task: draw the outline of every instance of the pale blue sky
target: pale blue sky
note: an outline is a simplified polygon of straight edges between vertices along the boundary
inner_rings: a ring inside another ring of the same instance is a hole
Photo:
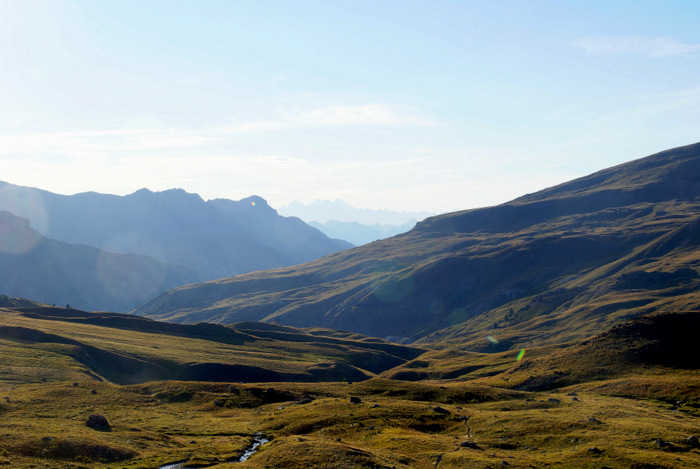
[[[700,140],[700,1],[360,1],[258,1],[0,0],[0,180],[66,194],[87,191],[126,194],[145,187],[156,191],[177,187],[209,197],[238,199],[257,193],[277,208],[294,200],[341,199],[357,207],[438,212],[496,204],[613,165]]]

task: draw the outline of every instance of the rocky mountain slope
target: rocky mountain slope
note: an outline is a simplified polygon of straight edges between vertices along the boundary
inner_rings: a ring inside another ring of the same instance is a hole
[[[128,311],[147,300],[160,291],[194,281],[197,277],[195,273],[185,268],[168,265],[151,257],[132,254],[117,254],[82,245],[70,244],[44,237],[30,227],[29,221],[0,210],[0,290],[5,295],[33,298],[43,302],[64,305],[69,303],[77,307],[96,310]]]
[[[183,266],[195,272],[200,281],[257,270],[291,265],[312,260],[327,254],[351,247],[350,243],[330,238],[296,218],[279,216],[262,198],[255,196],[238,201],[220,199],[205,201],[197,194],[191,194],[179,189],[157,192],[143,189],[126,196],[99,194],[94,192],[65,196],[37,189],[17,186],[0,182],[0,209],[28,219],[36,230],[48,237],[73,244],[83,244],[114,252],[148,255],[167,263]]]
[[[295,326],[319,325],[399,340],[451,343],[477,350],[500,350],[537,344],[558,343],[588,337],[622,320],[653,310],[690,310],[700,308],[700,143],[659,153],[496,206],[433,217],[418,224],[411,232],[325,257],[306,264],[180,287],[165,293],[137,310],[138,314],[181,322],[211,321],[225,324],[246,320],[274,321]]]

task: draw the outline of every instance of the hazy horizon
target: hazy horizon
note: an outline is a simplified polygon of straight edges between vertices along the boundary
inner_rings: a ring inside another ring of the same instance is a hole
[[[502,2],[332,1],[208,2],[43,0],[24,2],[0,0],[0,159],[4,181],[67,195],[89,191],[125,195],[145,187],[156,192],[178,187],[207,199],[222,198],[237,200],[257,194],[274,206],[340,199],[358,208],[440,213],[498,204],[611,166],[700,140],[700,35],[696,23],[700,10],[697,2]]]

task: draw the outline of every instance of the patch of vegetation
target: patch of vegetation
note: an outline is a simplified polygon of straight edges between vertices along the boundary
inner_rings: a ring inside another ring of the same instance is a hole
[[[693,313],[646,316],[580,343],[529,349],[525,352],[476,353],[448,347],[423,353],[382,374],[365,380],[257,383],[169,380],[154,380],[125,385],[107,380],[108,373],[80,354],[95,350],[148,362],[177,377],[183,367],[231,359],[289,376],[303,376],[310,367],[329,362],[320,352],[339,353],[338,343],[263,338],[265,326],[246,325],[244,333],[256,338],[237,345],[178,335],[142,332],[78,321],[65,321],[26,316],[17,311],[1,310],[0,326],[31,331],[21,336],[0,338],[0,465],[16,468],[153,468],[181,460],[190,467],[228,468],[263,434],[267,441],[239,467],[359,468],[438,469],[465,467],[537,467],[700,467],[700,450],[689,437],[700,434],[700,377],[683,359]],[[316,330],[311,335],[361,343],[367,339]],[[110,431],[101,431],[86,424],[96,414],[108,421]],[[406,372],[423,372],[429,379],[405,382],[395,378]],[[654,360],[658,346],[667,351],[662,360]],[[293,333],[273,326],[267,332]],[[676,348],[663,345],[672,340]]]

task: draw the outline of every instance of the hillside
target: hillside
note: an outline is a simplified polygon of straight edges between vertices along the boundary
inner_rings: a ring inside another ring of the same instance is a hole
[[[164,323],[126,314],[94,312],[47,306],[0,307],[0,348],[8,359],[0,364],[0,380],[44,382],[90,379],[120,384],[132,384],[158,380],[176,380],[230,382],[273,382],[352,381],[363,380],[414,358],[424,352],[420,348],[403,346],[344,332],[319,329],[301,330],[295,328],[253,323],[243,323],[228,327],[211,324],[184,325]],[[24,350],[20,358],[14,355],[15,346]],[[52,367],[45,366],[46,360],[52,360]]]
[[[346,332],[318,328],[300,329],[264,323],[182,325],[159,322],[131,315],[48,307],[24,299],[0,297],[0,412],[5,430],[0,435],[0,465],[16,468],[52,467],[60,469],[120,467],[127,468],[229,467],[233,461],[243,467],[448,469],[465,467],[660,468],[691,468],[700,465],[699,433],[700,383],[693,346],[700,313],[659,313],[642,316],[582,342],[530,349],[524,355],[515,351],[486,353],[404,346]]]
[[[128,311],[147,300],[160,291],[194,281],[198,277],[186,268],[168,265],[151,257],[132,254],[118,254],[83,245],[70,244],[47,238],[31,228],[28,220],[0,210],[0,292],[6,295],[31,298],[47,303],[63,305],[70,304],[78,308],[120,311]]]
[[[316,325],[393,339],[451,344],[482,351],[494,351],[585,339],[629,317],[656,310],[691,310],[700,308],[700,249],[700,143],[666,151],[496,206],[433,217],[418,224],[411,232],[325,257],[305,264],[181,287],[165,293],[138,309],[137,314],[180,322],[210,321],[226,324],[247,320],[270,321],[301,327]]]
[[[178,189],[156,192],[143,189],[126,196],[107,195],[92,192],[66,196],[28,187],[22,187],[0,182],[0,209],[28,219],[36,230],[50,238],[73,244],[83,244],[114,252],[147,255],[166,263],[183,266],[196,273],[198,280],[206,280],[258,270],[291,265],[311,260],[352,246],[348,242],[331,239],[296,218],[281,217],[262,198],[254,196],[238,201],[220,199],[205,201],[199,196]]]

